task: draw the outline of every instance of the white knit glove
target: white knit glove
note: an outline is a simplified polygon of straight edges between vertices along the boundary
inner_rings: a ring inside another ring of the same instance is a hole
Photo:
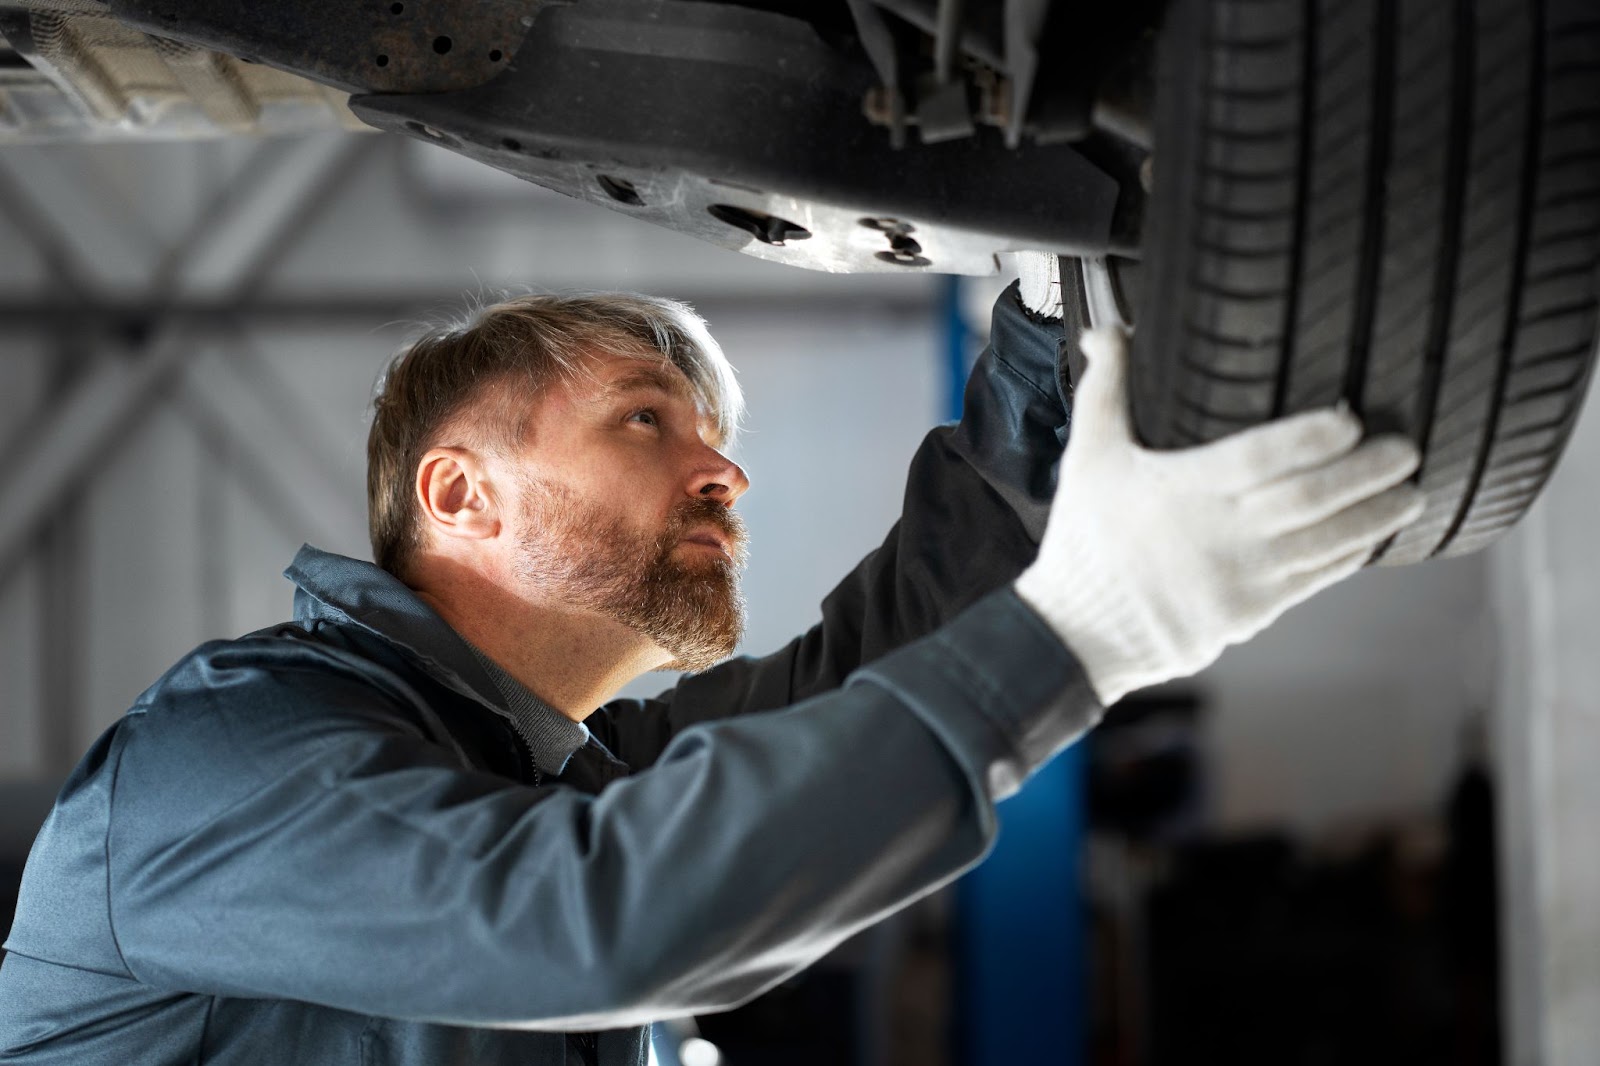
[[[1070,439],[1062,460],[1057,491],[1037,559],[1015,582],[1019,595],[1045,619],[1079,660],[1104,706],[1109,706],[1131,690],[1195,673],[1215,660],[1228,645],[1246,641],[1295,604],[1357,571],[1382,540],[1419,518],[1424,507],[1420,491],[1405,482],[1421,461],[1416,446],[1401,436],[1383,436],[1359,445],[1363,426],[1348,410],[1323,409],[1268,423],[1206,445],[1175,451],[1146,450],[1134,438],[1126,400],[1127,344],[1118,329],[1086,330],[1080,343],[1089,367],[1075,390]]]
[[[1061,318],[1063,314],[1063,304],[1057,256],[1050,253],[1031,251],[1015,253],[1014,264],[1018,272],[1019,284],[1019,298],[1023,305],[1041,317],[1050,318]]]

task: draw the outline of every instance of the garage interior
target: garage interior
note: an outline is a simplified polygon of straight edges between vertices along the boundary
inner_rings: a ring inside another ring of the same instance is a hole
[[[738,370],[751,407],[738,457],[755,486],[741,506],[751,529],[749,653],[769,651],[814,622],[817,602],[894,521],[906,461],[926,428],[951,417],[993,299],[1010,277],[956,279],[927,274],[826,275],[754,260],[551,193],[416,140],[352,131],[139,143],[16,143],[0,151],[0,492],[0,929],[6,925],[27,850],[59,784],[87,746],[174,660],[202,641],[245,633],[289,615],[283,569],[301,542],[365,558],[363,439],[374,381],[413,323],[507,291],[618,287],[686,299],[704,314]],[[1593,840],[1600,730],[1593,530],[1600,517],[1600,417],[1591,403],[1540,502],[1511,533],[1480,554],[1366,572],[1307,604],[1194,679],[1128,699],[1096,734],[1002,807],[1001,849],[968,878],[866,935],[801,977],[730,1015],[701,1018],[699,1043],[658,1042],[658,1055],[738,1066],[1036,1063],[1593,1063],[1600,1046],[1600,849]],[[667,687],[657,674],[630,694]]]

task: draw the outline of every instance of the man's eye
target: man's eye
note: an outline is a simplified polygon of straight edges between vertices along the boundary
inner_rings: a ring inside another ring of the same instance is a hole
[[[652,409],[645,409],[634,412],[630,415],[628,420],[640,422],[649,425],[654,426],[659,424],[659,419],[656,411]]]

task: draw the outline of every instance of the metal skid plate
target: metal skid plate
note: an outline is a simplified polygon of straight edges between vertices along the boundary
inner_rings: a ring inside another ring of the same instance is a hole
[[[885,133],[862,119],[862,103],[875,83],[871,65],[824,41],[810,25],[793,17],[741,7],[674,0],[589,0],[540,6],[521,44],[493,78],[474,86],[442,93],[370,93],[352,99],[354,113],[375,126],[431,141],[549,188],[761,258],[827,271],[993,274],[997,252],[1036,248],[1086,256],[1105,253],[1118,194],[1118,183],[1067,144],[1004,146],[1000,131],[987,127],[968,139],[892,148]]]
[[[453,90],[481,83],[497,73],[505,59],[516,51],[542,0],[362,0],[334,5],[323,0],[280,0],[259,4],[220,4],[212,0],[106,0],[106,7],[122,21],[168,39],[184,41],[286,69],[350,93],[379,91],[429,92]],[[79,0],[22,0],[39,5],[83,2]]]

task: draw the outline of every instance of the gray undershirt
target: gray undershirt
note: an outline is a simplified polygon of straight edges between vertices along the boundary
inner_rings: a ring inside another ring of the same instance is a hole
[[[515,730],[528,746],[535,766],[542,772],[553,775],[560,773],[571,754],[588,742],[589,732],[585,726],[566,717],[538,697],[470,642],[465,642],[493,681],[504,700]]]

